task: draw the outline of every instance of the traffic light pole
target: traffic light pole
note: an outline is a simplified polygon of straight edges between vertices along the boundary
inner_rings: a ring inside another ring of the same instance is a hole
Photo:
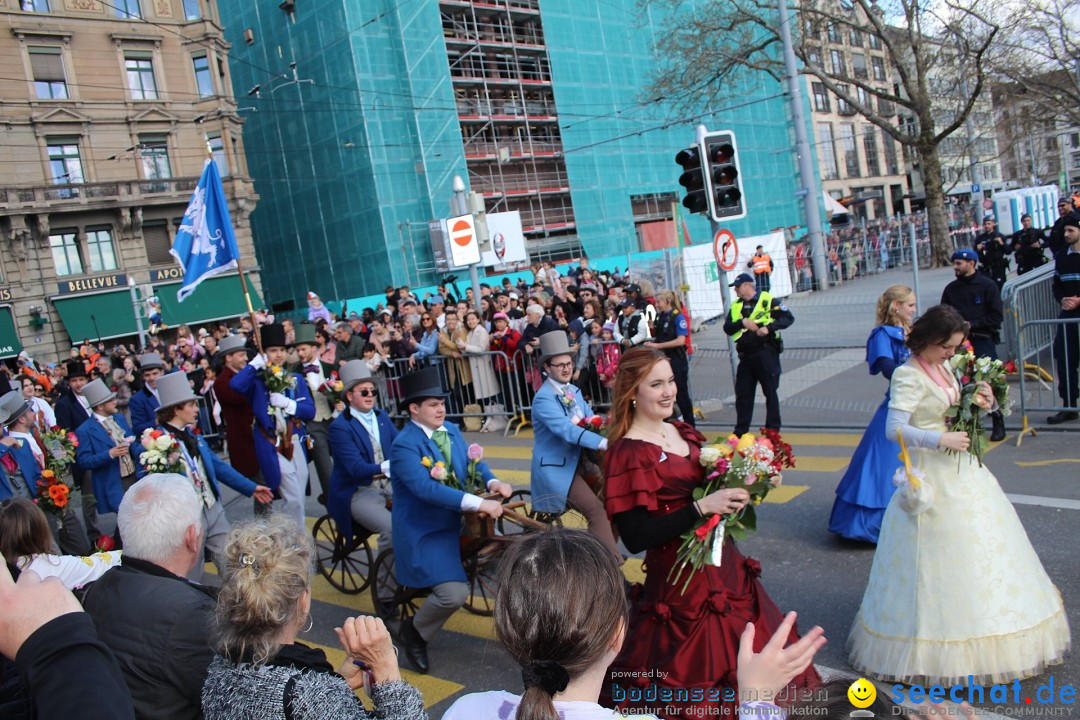
[[[803,186],[799,192],[803,197],[808,238],[811,250],[811,259],[814,275],[817,279],[817,289],[825,291],[829,286],[824,237],[819,206],[822,196],[820,184],[814,170],[811,152],[812,148],[808,140],[799,73],[793,47],[788,9],[786,0],[777,0],[791,110],[795,133],[799,171]]]
[[[458,216],[469,214],[465,193],[465,186],[464,182],[460,176],[455,175],[452,182],[453,191],[452,206],[452,210]],[[475,309],[479,311],[481,307],[481,291],[477,264],[473,263],[468,266],[470,281],[474,294],[474,303]]]

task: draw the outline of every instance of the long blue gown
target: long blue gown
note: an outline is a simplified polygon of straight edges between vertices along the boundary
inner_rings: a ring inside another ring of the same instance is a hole
[[[888,388],[885,397],[866,430],[837,489],[829,523],[829,531],[850,539],[877,543],[883,517],[895,488],[891,479],[900,463],[898,443],[886,437],[885,430],[889,399]],[[866,360],[871,375],[881,374],[890,381],[894,369],[908,360],[911,352],[904,346],[904,330],[899,326],[881,325],[874,328],[868,339]]]

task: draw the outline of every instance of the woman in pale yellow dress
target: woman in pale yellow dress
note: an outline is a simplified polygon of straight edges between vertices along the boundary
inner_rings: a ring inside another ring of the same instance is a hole
[[[895,493],[886,511],[866,591],[846,644],[852,666],[860,672],[887,681],[946,685],[975,683],[997,683],[1039,674],[1044,667],[1061,662],[1070,645],[1070,632],[1060,594],[1045,572],[1016,513],[993,474],[970,453],[967,433],[946,431],[945,415],[961,391],[946,363],[963,341],[967,325],[953,308],[938,305],[916,321],[906,342],[914,356],[892,376],[887,433],[894,438],[899,431],[912,455],[912,467],[922,471],[932,494],[931,504],[911,508],[903,491]],[[984,400],[993,401],[988,387],[982,388]]]

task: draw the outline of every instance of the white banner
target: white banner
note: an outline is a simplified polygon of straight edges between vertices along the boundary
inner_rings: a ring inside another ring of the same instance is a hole
[[[719,268],[715,260],[711,243],[683,248],[682,255],[686,278],[690,289],[686,296],[695,324],[723,315],[723,299],[722,292],[726,289],[729,294],[729,301],[735,298],[734,289],[721,287]],[[773,261],[773,271],[770,276],[770,292],[777,297],[787,297],[793,292],[783,231],[778,231],[767,235],[737,239],[738,255],[735,268],[727,273],[727,283],[731,283],[737,274],[744,273],[753,274],[748,265],[756,251],[756,246],[760,244]]]

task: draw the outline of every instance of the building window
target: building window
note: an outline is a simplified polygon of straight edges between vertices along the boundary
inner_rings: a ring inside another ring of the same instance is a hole
[[[21,0],[20,5],[21,10],[25,12],[48,13],[50,10],[48,0]]]
[[[236,168],[236,172],[241,175],[244,175],[244,166],[242,163],[242,156],[240,139],[235,133],[230,133],[230,143],[233,154],[233,161]]]
[[[817,49],[807,50],[807,64],[813,67],[821,67],[821,52]]]
[[[833,74],[839,76],[846,76],[847,73],[846,66],[842,52],[838,50],[831,50],[830,55],[831,65]]]
[[[841,42],[840,35],[840,31],[836,23],[829,23],[826,30],[828,42],[838,44]]]
[[[868,43],[870,48],[876,50],[882,50],[882,43],[880,37],[873,33],[868,33]]]
[[[185,19],[189,21],[201,19],[202,15],[200,4],[200,0],[183,0],[183,6],[185,15]]]
[[[215,94],[212,75],[209,60],[206,55],[201,55],[193,57],[193,67],[199,98],[211,97]]]
[[[125,66],[128,85],[133,100],[150,100],[159,98],[154,73],[152,57],[149,53],[125,53]]]
[[[868,108],[872,113],[873,109],[873,96],[869,91],[861,87],[856,87],[856,97],[858,101],[862,106]]]
[[[82,262],[80,258],[76,231],[63,231],[50,235],[50,247],[57,275],[62,276],[80,274],[84,273]]]
[[[68,95],[61,51],[60,47],[29,47],[28,49],[36,96],[40,99],[67,99]]]
[[[112,6],[116,13],[116,17],[125,18],[142,19],[142,15],[139,0],[113,0]]]
[[[868,77],[865,55],[862,53],[853,53],[851,56],[853,73],[855,77],[864,79]]]
[[[886,163],[887,173],[890,175],[899,175],[900,171],[895,144],[893,138],[887,134],[883,134],[883,140],[884,152]]]
[[[818,143],[820,150],[818,154],[820,159],[821,165],[822,178],[826,180],[833,180],[838,179],[835,145],[831,123],[823,122],[819,122],[817,126]]]
[[[229,175],[229,167],[222,137],[220,133],[207,135],[207,140],[212,156],[217,165],[220,175],[224,177]]]
[[[149,264],[154,265],[171,264],[176,262],[170,253],[171,245],[169,228],[165,220],[144,222],[142,229],[144,243]]]
[[[848,92],[848,85],[844,84],[840,85],[837,85],[838,92],[837,97],[837,112],[841,114],[851,115],[855,115],[855,110],[850,104],[840,93],[847,94]]]
[[[874,81],[884,82],[886,78],[885,65],[884,58],[876,56],[871,56],[871,62]]]
[[[849,42],[851,46],[856,47],[863,47],[862,33],[858,30],[854,28],[849,28]]]
[[[877,148],[877,131],[873,128],[867,128],[863,134],[863,143],[866,160],[867,174],[868,177],[876,177],[881,175],[879,158]]]
[[[47,148],[53,185],[61,185],[80,184],[85,182],[81,160],[78,138],[47,138]],[[73,188],[61,191],[60,198],[78,197],[78,189]]]
[[[830,104],[827,90],[823,83],[813,82],[812,87],[815,110],[819,112],[831,112]]]
[[[167,144],[167,138],[163,136],[140,136],[140,156],[142,164],[144,177],[148,180],[156,180],[167,179],[172,177]],[[143,192],[165,192],[168,187],[168,183],[142,183]]]
[[[91,272],[103,272],[117,270],[116,258],[110,228],[104,228],[87,230],[86,234],[87,242],[87,254]]]
[[[856,141],[855,136],[854,124],[850,123],[844,123],[840,125],[840,131],[839,136],[841,148],[844,154],[844,164],[847,177],[852,178],[861,177]]]

